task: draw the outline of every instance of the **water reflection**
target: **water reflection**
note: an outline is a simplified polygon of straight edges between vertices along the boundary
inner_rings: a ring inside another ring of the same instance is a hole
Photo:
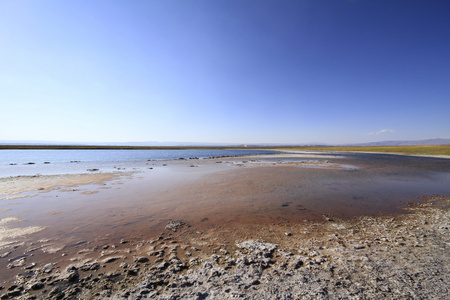
[[[323,169],[294,166],[238,167],[222,159],[220,165],[213,161],[203,161],[198,168],[189,168],[187,163],[166,167],[158,166],[151,170],[131,175],[124,175],[120,179],[97,184],[66,188],[44,193],[28,193],[30,197],[2,202],[10,210],[2,213],[2,217],[9,216],[19,216],[23,221],[20,226],[47,226],[46,230],[32,235],[34,239],[52,238],[64,242],[66,249],[80,242],[107,239],[116,243],[122,239],[141,239],[159,235],[170,220],[183,220],[198,229],[233,226],[241,224],[294,224],[309,221],[322,221],[325,214],[334,218],[350,218],[355,216],[400,213],[407,202],[419,200],[422,195],[450,194],[450,160],[444,159],[409,157],[395,155],[345,154],[334,153],[324,156],[316,155],[315,160],[330,160],[334,163],[350,165],[357,167],[353,169]],[[299,156],[287,158],[264,158],[268,162],[304,160],[308,158]]]

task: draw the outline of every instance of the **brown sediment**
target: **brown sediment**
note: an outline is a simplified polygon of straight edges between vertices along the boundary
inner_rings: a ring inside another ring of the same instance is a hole
[[[81,194],[86,194],[86,195],[98,193],[98,191],[84,191],[86,192],[81,192]]]
[[[30,275],[17,276],[23,283],[8,289],[5,295],[13,291],[25,298],[34,295],[40,298],[60,297],[64,299],[79,298],[107,298],[128,299],[146,295],[150,298],[163,299],[183,295],[187,297],[206,293],[204,298],[225,297],[231,293],[237,297],[262,297],[281,298],[288,295],[310,299],[325,298],[323,292],[324,287],[329,295],[357,298],[399,297],[438,298],[444,297],[449,275],[446,270],[450,257],[445,245],[449,242],[448,230],[450,198],[443,196],[424,199],[422,203],[414,203],[407,209],[413,214],[393,216],[363,217],[350,219],[294,224],[249,224],[227,228],[217,226],[201,231],[194,226],[182,226],[175,232],[168,230],[151,239],[122,239],[119,243],[109,244],[106,239],[94,241],[80,241],[74,246],[78,252],[67,255],[67,259],[53,259],[52,264],[39,263],[34,266],[35,258],[23,257],[10,263],[12,270],[21,269]],[[28,250],[36,254],[41,251],[54,255],[66,251],[63,247],[52,246],[52,240],[42,240],[43,246],[34,245]]]
[[[166,261],[170,266],[174,253],[182,265],[180,271],[197,268],[191,261],[194,257],[200,261],[214,255],[232,259],[234,252],[241,249],[236,245],[243,241],[260,239],[284,249],[310,257],[329,257],[333,254],[327,249],[342,243],[356,251],[375,246],[374,236],[382,231],[390,239],[398,236],[397,225],[419,226],[426,213],[448,216],[444,206],[430,208],[427,204],[418,204],[411,210],[419,213],[414,217],[410,215],[394,215],[401,212],[401,200],[385,203],[385,199],[370,198],[364,192],[369,186],[361,178],[364,172],[358,169],[334,168],[320,169],[297,162],[254,165],[238,160],[220,159],[193,162],[200,168],[189,168],[190,162],[172,162],[166,167],[157,167],[149,173],[140,173],[133,178],[101,182],[102,186],[89,184],[83,186],[81,192],[73,193],[49,189],[35,197],[27,199],[9,212],[12,219],[15,214],[23,217],[22,228],[41,228],[30,236],[19,236],[1,249],[0,274],[6,288],[21,277],[25,286],[46,276],[54,278],[45,283],[47,293],[40,294],[44,289],[24,288],[19,294],[49,296],[49,290],[59,286],[68,295],[83,283],[91,287],[92,294],[83,288],[79,295],[86,297],[98,297],[103,285],[113,294],[117,292],[114,282],[119,282],[127,288],[131,288],[146,276],[147,272],[165,272],[165,267],[158,271],[155,267]],[[80,181],[68,180],[79,178],[70,176],[58,184],[79,185]],[[56,268],[46,273],[44,265],[54,263]],[[381,180],[370,172],[366,180]],[[97,182],[98,177],[86,177],[88,183]],[[389,182],[382,181],[378,187],[389,187]],[[444,197],[435,203],[448,203],[448,199]],[[420,236],[412,236],[411,240],[420,241]],[[109,188],[119,183],[121,189]],[[167,294],[175,291],[168,287]],[[75,266],[65,270],[71,263]],[[435,221],[445,223],[446,219]],[[321,160],[320,164],[330,164]]]

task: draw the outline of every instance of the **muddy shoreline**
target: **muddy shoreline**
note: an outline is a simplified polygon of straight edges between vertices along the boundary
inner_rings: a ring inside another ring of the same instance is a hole
[[[41,176],[41,187],[25,192],[2,196],[2,231],[0,261],[2,281],[1,298],[38,299],[135,299],[140,298],[173,299],[182,297],[186,299],[243,298],[251,299],[270,298],[298,299],[361,298],[441,298],[448,292],[449,198],[445,196],[429,196],[424,199],[413,199],[411,191],[403,197],[415,202],[395,201],[387,205],[383,195],[368,196],[381,188],[386,188],[388,198],[392,180],[401,185],[407,179],[421,191],[437,191],[435,181],[441,162],[419,162],[414,170],[401,162],[384,167],[385,162],[367,165],[366,160],[329,155],[302,157],[283,154],[278,156],[184,161],[154,164],[144,172],[108,174],[89,174],[79,177],[52,177]],[[18,229],[25,231],[12,238],[7,233]],[[423,173],[425,169],[432,169],[429,175]],[[404,178],[398,174],[413,173]],[[430,181],[422,187],[422,181]]]
[[[281,298],[292,299],[367,298],[404,299],[411,298],[432,299],[444,299],[449,292],[450,266],[449,244],[450,240],[450,197],[436,196],[411,205],[408,215],[376,217],[361,217],[350,221],[328,220],[306,224],[260,226],[250,225],[231,229],[215,228],[200,232],[184,224],[179,225],[176,232],[169,230],[155,239],[132,242],[125,240],[116,245],[97,243],[79,245],[79,255],[70,258],[71,264],[50,263],[38,268],[29,263],[18,260],[13,263],[23,269],[13,285],[5,288],[2,298],[29,299],[146,299],[199,299],[227,298],[262,299]]]

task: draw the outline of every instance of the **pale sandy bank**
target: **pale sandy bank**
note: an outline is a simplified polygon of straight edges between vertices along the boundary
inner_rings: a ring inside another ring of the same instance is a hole
[[[22,176],[0,178],[0,195],[13,195],[28,191],[49,190],[57,186],[71,186],[82,185],[109,180],[110,180],[118,176],[114,173],[97,173],[93,174],[75,174],[53,175]]]

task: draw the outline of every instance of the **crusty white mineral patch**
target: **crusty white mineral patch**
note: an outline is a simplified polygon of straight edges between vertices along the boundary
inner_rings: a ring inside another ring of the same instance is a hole
[[[44,253],[48,253],[53,254],[64,249],[66,247],[63,245],[57,245],[49,244],[51,245],[46,245],[41,249]]]
[[[39,191],[37,190],[46,191],[51,190],[63,186],[74,186],[106,181],[117,177],[117,174],[109,173],[98,173],[96,174],[75,174],[53,175],[29,176],[21,176],[0,178],[0,195],[12,196],[17,198],[17,196],[21,197],[23,195],[16,195],[28,191]],[[25,196],[29,197],[30,195]]]
[[[46,228],[45,227],[37,226],[20,227],[12,228],[6,225],[13,223],[17,223],[21,221],[21,219],[12,215],[11,217],[7,217],[0,219],[0,247],[8,245],[13,244],[17,241],[12,241],[12,239],[38,232]]]
[[[18,217],[12,216],[14,217],[8,217],[0,219],[0,226],[3,226],[10,223],[15,222],[19,222],[21,221]]]
[[[10,228],[0,227],[0,246],[4,246],[4,243],[10,243],[9,239],[11,239],[38,232],[43,230],[46,227],[38,226],[27,226],[29,227],[17,228]]]

